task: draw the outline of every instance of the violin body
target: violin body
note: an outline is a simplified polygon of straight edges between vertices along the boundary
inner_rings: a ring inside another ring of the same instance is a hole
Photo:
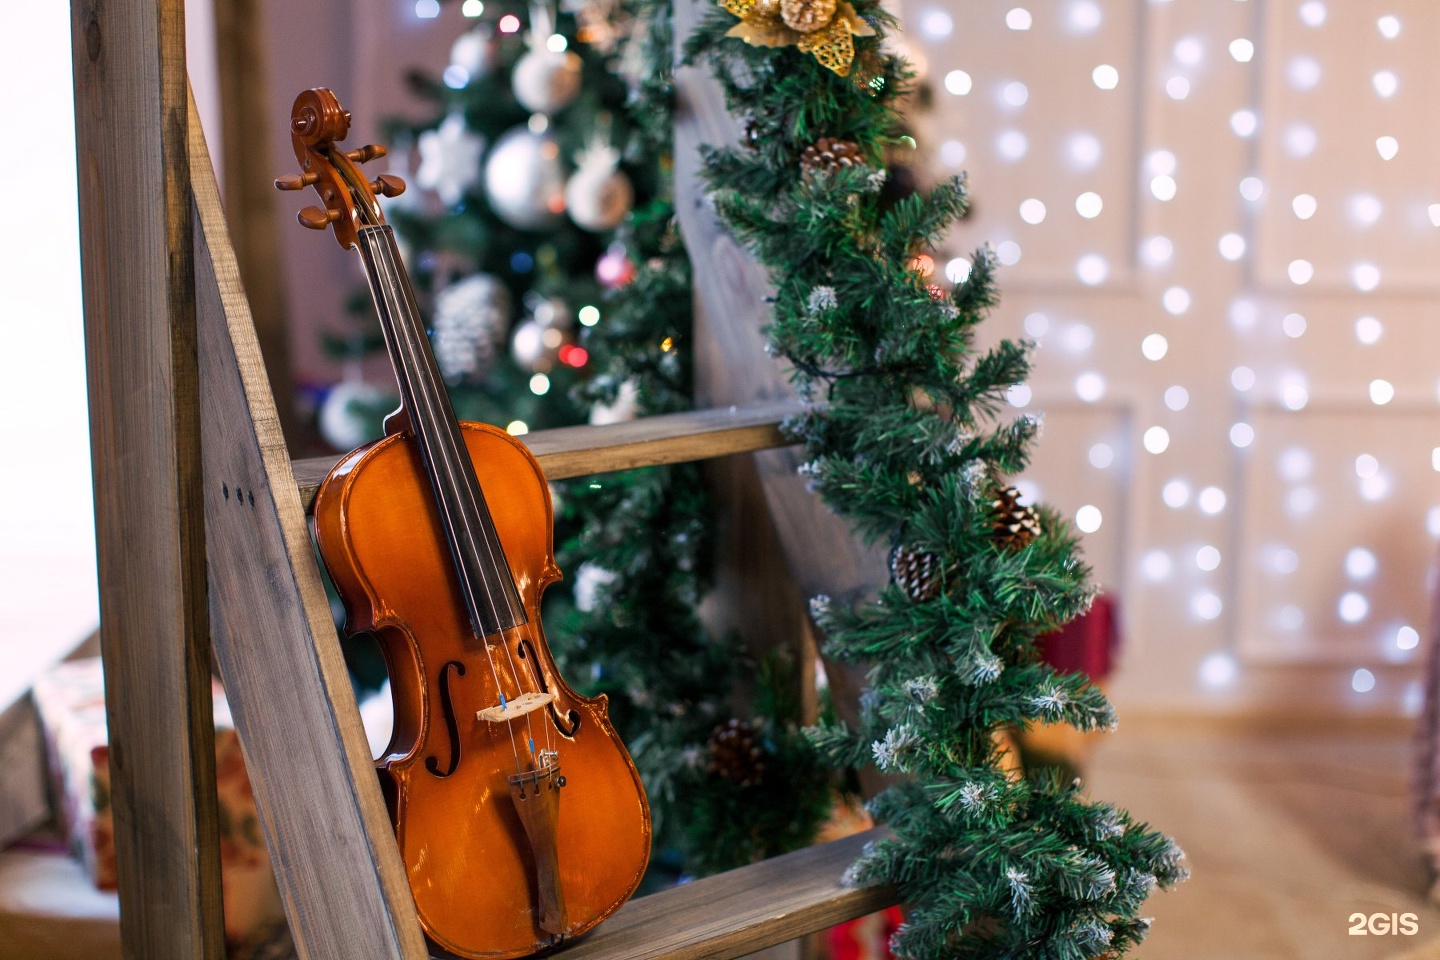
[[[552,506],[547,483],[529,450],[505,432],[484,424],[460,423],[462,435],[529,622],[479,640],[467,612],[417,445],[407,432],[395,432],[344,457],[325,480],[315,505],[316,535],[323,558],[345,605],[348,631],[375,634],[388,666],[395,707],[394,736],[377,764],[423,930],[435,944],[463,958],[511,958],[534,954],[587,931],[616,911],[635,890],[646,867],[651,845],[649,810],[637,770],[608,719],[606,698],[581,698],[559,676],[538,619],[545,586],[561,577],[552,553]],[[550,742],[558,750],[562,786],[532,784],[531,797],[546,788],[559,800],[549,838],[530,833],[511,797],[516,764]],[[511,724],[479,721],[477,712],[537,690],[554,694],[554,701]],[[553,893],[564,895],[557,928]],[[513,743],[511,733],[534,743]]]

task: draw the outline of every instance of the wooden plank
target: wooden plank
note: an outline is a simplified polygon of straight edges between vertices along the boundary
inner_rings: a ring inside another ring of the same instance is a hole
[[[209,539],[210,607],[216,662],[228,693],[264,832],[300,957],[316,960],[362,957],[419,960],[427,954],[326,599],[232,249],[198,119],[192,115],[190,153],[196,212],[195,252],[204,451],[204,503]]]
[[[705,406],[745,405],[793,398],[784,369],[765,352],[762,329],[770,318],[768,298],[774,294],[763,269],[732,239],[716,219],[701,179],[700,145],[736,143],[734,124],[725,108],[721,89],[704,66],[676,69],[677,113],[675,166],[677,212],[692,261],[707,268],[695,271],[697,293],[696,366],[697,402]],[[886,578],[883,552],[865,549],[851,536],[847,524],[807,491],[803,480],[795,474],[802,452],[793,449],[762,454],[754,459],[793,575],[806,597],[824,592],[840,600],[871,589]],[[709,4],[696,0],[675,0],[677,44],[682,42]]]
[[[651,417],[605,426],[580,426],[538,431],[522,438],[537,458],[547,478],[557,480],[647,466],[686,462],[781,446],[789,443],[778,427],[782,420],[800,409],[794,401],[743,407],[733,407]],[[294,461],[294,471],[305,510],[312,510],[316,491],[337,460],[334,456]]]
[[[85,325],[101,617],[123,954],[128,958],[219,960],[224,954],[206,607],[205,558],[187,144],[187,102],[183,0],[74,0],[71,9]]]
[[[884,833],[874,830],[678,886],[628,903],[591,934],[564,949],[566,960],[730,960],[893,905],[897,899],[890,888],[855,888],[842,885],[841,876],[868,843]]]
[[[273,152],[265,148],[271,139],[263,133],[280,126],[273,115],[269,67],[266,49],[266,10],[260,0],[228,0],[214,4],[217,76],[220,94],[225,207],[230,235],[248,296],[257,338],[271,383],[279,387],[274,399],[289,446],[296,448],[300,425],[296,422],[289,328],[286,306],[286,281],[278,235],[277,192],[274,188]]]

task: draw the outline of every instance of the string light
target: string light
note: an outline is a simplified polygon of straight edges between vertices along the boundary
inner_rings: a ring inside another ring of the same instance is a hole
[[[1188,311],[1191,305],[1191,296],[1187,290],[1178,286],[1173,286],[1166,289],[1162,296],[1162,304],[1166,312],[1174,316],[1182,315]]]
[[[1090,403],[1098,402],[1104,396],[1106,388],[1105,379],[1099,374],[1092,371],[1081,374],[1076,380],[1075,389],[1078,398],[1085,402]]]
[[[948,72],[945,76],[944,85],[948,92],[957,96],[964,96],[969,94],[973,87],[973,82],[970,74],[963,70],[956,69]]]
[[[1233,132],[1240,137],[1247,138],[1253,135],[1258,128],[1258,117],[1252,110],[1242,109],[1233,113],[1230,118],[1230,126]]]
[[[416,0],[414,9],[416,17],[422,19],[432,19],[438,17],[440,12],[440,5],[438,0]]]
[[[1037,225],[1043,222],[1047,213],[1045,204],[1037,198],[1030,198],[1023,201],[1019,207],[1019,214],[1022,220],[1028,224]]]
[[[1097,254],[1086,254],[1077,262],[1076,273],[1081,282],[1089,286],[1095,286],[1104,282],[1108,276],[1109,270],[1108,264],[1103,257]]]
[[[1008,11],[1005,18],[1006,27],[1015,31],[1027,31],[1031,29],[1033,22],[1033,18],[1029,11],[1024,8],[1017,7]]]
[[[1181,509],[1189,503],[1191,495],[1190,485],[1182,479],[1176,478],[1167,482],[1162,489],[1162,500],[1169,507],[1173,509]]]
[[[1228,48],[1231,55],[1236,62],[1246,63],[1250,62],[1254,54],[1254,44],[1249,40],[1245,38],[1238,38],[1230,43]]]
[[[1069,138],[1067,148],[1069,157],[1074,168],[1083,171],[1091,169],[1099,162],[1102,151],[1100,140],[1090,133],[1077,133]]]
[[[1114,66],[1107,64],[1102,64],[1095,67],[1092,73],[1092,80],[1096,87],[1102,90],[1114,90],[1119,85],[1119,72]]]

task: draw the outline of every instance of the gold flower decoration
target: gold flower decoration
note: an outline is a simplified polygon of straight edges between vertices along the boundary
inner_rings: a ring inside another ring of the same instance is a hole
[[[859,16],[848,0],[719,0],[721,6],[742,21],[725,34],[757,46],[778,47],[795,45],[801,52],[813,55],[820,63],[840,76],[848,76],[855,56],[853,36],[874,36],[874,29]]]

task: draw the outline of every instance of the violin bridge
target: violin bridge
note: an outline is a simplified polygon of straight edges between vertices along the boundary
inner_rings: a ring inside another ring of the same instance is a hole
[[[512,720],[544,708],[556,700],[556,694],[552,692],[527,692],[512,700],[503,700],[499,706],[490,707],[477,711],[477,719],[498,723]]]

